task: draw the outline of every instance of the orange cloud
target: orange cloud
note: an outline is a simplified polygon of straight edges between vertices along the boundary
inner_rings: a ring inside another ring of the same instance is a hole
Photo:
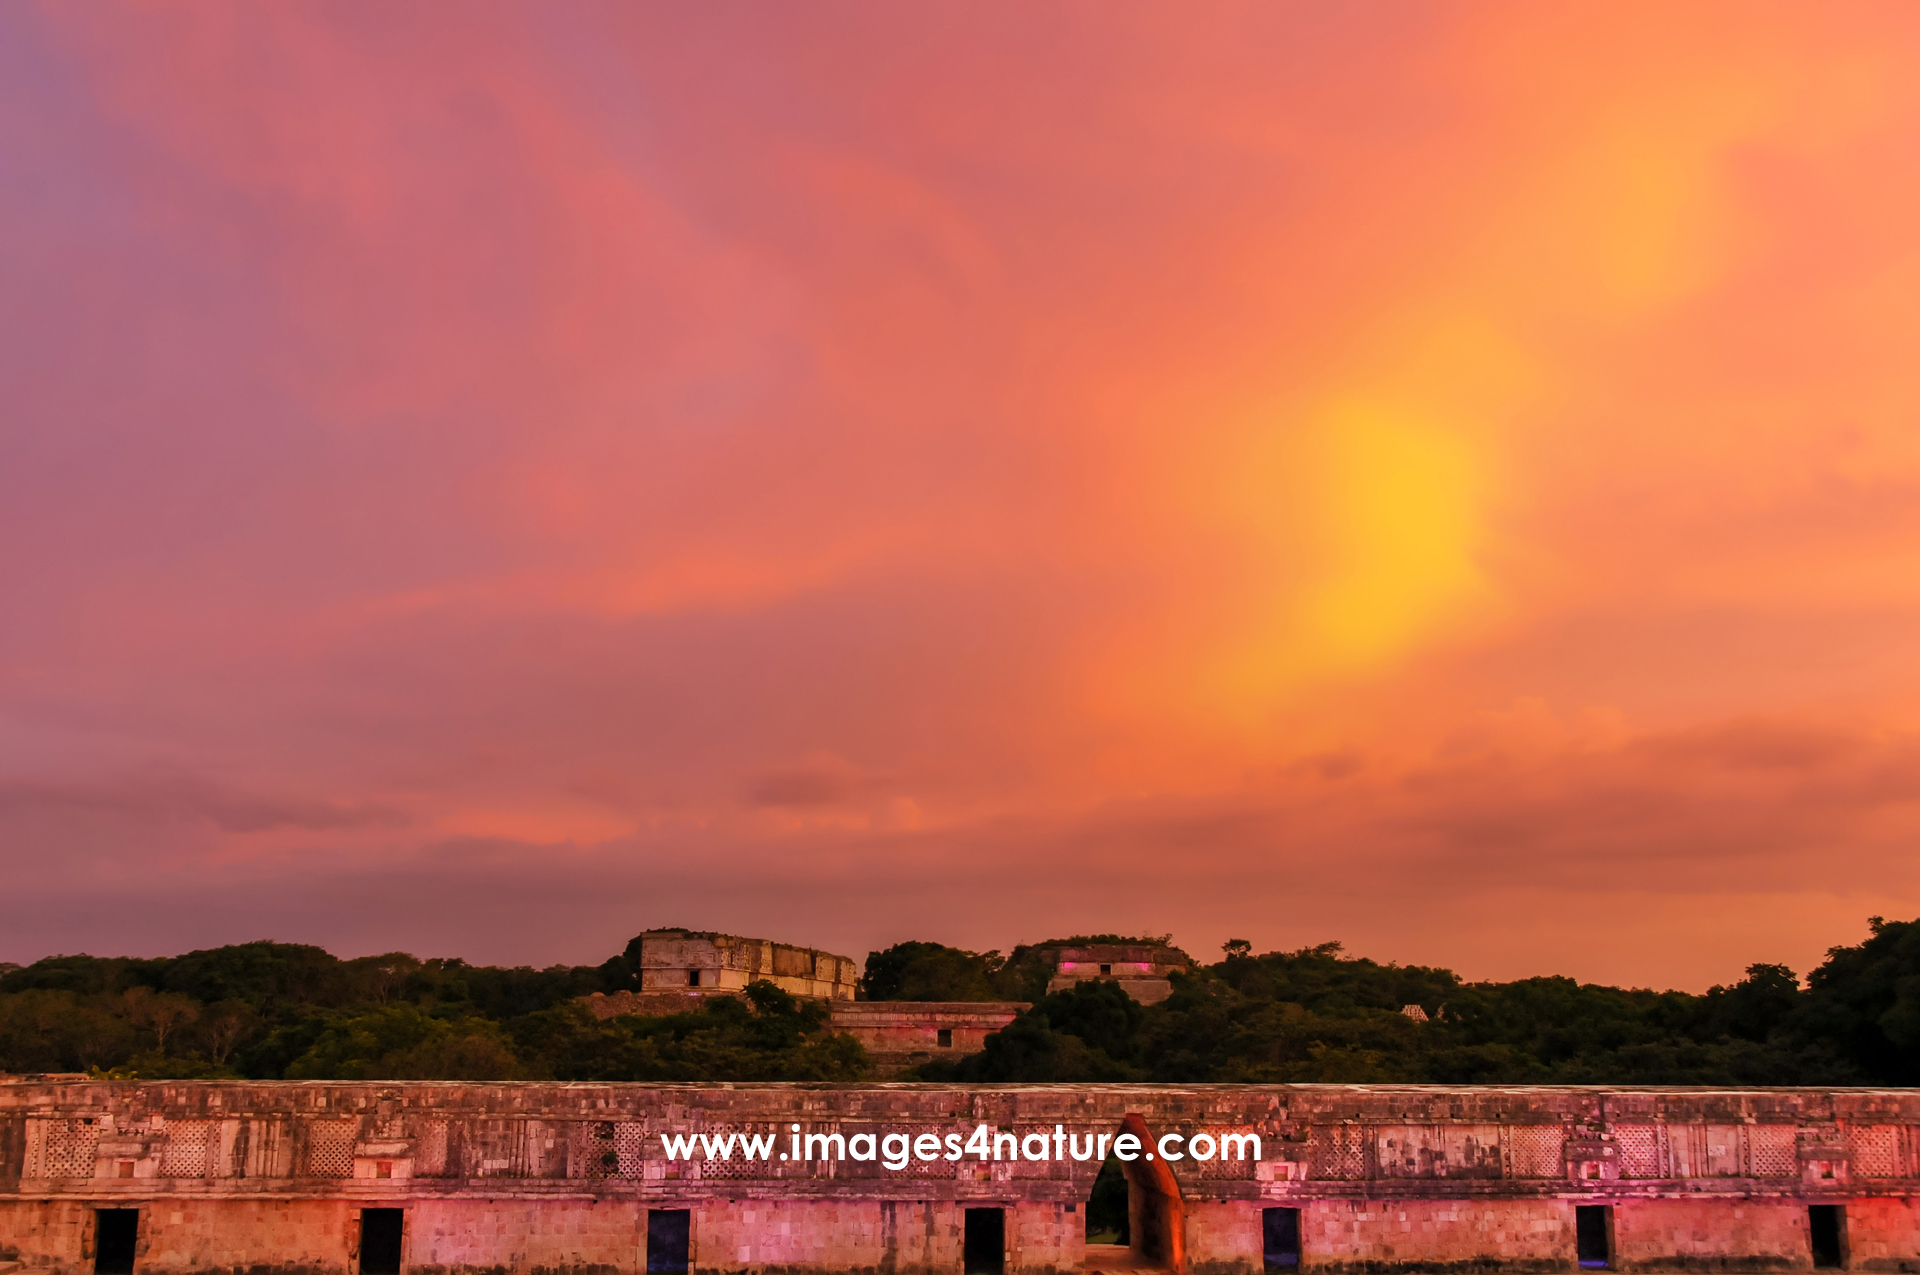
[[[1079,914],[1093,928],[1230,929],[1275,946],[1339,937],[1388,957],[1697,984],[1728,978],[1788,929],[1804,962],[1869,912],[1920,912],[1905,856],[1920,689],[1909,666],[1920,614],[1920,393],[1910,372],[1920,269],[1918,21],[1903,8],[1596,5],[1500,12],[1429,6],[1316,15],[1233,4],[1207,13],[894,10],[839,23],[769,6],[740,16],[488,5],[449,21],[366,6],[302,13],[214,4],[98,17],[52,6],[0,14],[0,156],[21,195],[0,209],[8,465],[0,477],[0,844],[29,847],[34,911],[82,939],[107,881],[146,891],[153,866],[248,909],[297,878],[319,899],[371,862],[401,881],[459,875],[469,918],[526,898],[557,899],[552,920],[440,936],[474,957],[598,960],[658,906],[676,919],[859,948],[925,921],[927,935],[1000,947]],[[1546,920],[1607,906],[1632,953],[1562,944]],[[148,946],[255,936],[179,922],[137,931]],[[358,942],[316,902],[287,936]],[[632,871],[580,924],[577,881]]]

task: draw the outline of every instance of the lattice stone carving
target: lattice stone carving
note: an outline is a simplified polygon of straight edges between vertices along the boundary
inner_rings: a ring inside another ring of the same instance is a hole
[[[1312,1176],[1317,1179],[1332,1180],[1359,1180],[1366,1176],[1365,1142],[1369,1131],[1358,1125],[1313,1125],[1309,1131],[1309,1148]]]
[[[596,1180],[619,1176],[619,1160],[616,1148],[615,1125],[611,1122],[591,1122],[586,1125],[581,1142],[581,1169],[576,1175]]]
[[[625,1178],[639,1178],[643,1175],[645,1127],[638,1123],[616,1123],[613,1141],[618,1167],[618,1176]]]
[[[353,1166],[353,1150],[359,1127],[358,1121],[314,1121],[309,1124],[305,1167],[307,1176],[344,1178],[351,1177]]]
[[[215,1121],[174,1121],[166,1126],[167,1139],[159,1176],[166,1178],[204,1178],[211,1174],[216,1164],[220,1139],[220,1123]]]
[[[736,1138],[733,1155],[725,1159],[699,1159],[700,1179],[738,1180],[777,1177],[782,1166],[779,1156],[783,1148],[779,1134],[779,1127],[775,1125],[748,1125],[714,1124],[701,1131],[718,1142],[733,1134]],[[774,1140],[773,1151],[768,1159],[747,1159],[739,1141],[739,1135],[772,1136]]]
[[[1794,1126],[1782,1124],[1755,1124],[1747,1127],[1750,1169],[1753,1176],[1759,1178],[1788,1178],[1798,1176],[1799,1169],[1796,1151],[1797,1130]]]
[[[1900,1127],[1895,1125],[1855,1125],[1848,1128],[1848,1144],[1853,1175],[1863,1177],[1900,1177]]]
[[[944,1135],[955,1130],[951,1125],[918,1124],[914,1125],[888,1125],[882,1130],[875,1130],[876,1136],[884,1140],[887,1135],[898,1133],[908,1138],[908,1162],[902,1169],[894,1170],[881,1166],[880,1173],[882,1177],[916,1180],[951,1180],[958,1175],[960,1161],[949,1161],[945,1159]],[[934,1161],[924,1162],[912,1155],[912,1141],[924,1135],[931,1135],[942,1140],[942,1148]],[[1044,1129],[1021,1129],[1022,1136],[1032,1132],[1049,1133]],[[1043,1172],[1056,1167],[1049,1164]],[[774,1157],[777,1166],[778,1147]],[[1036,1164],[1029,1169],[1040,1168]]]
[[[43,1163],[45,1177],[53,1179],[89,1179],[94,1176],[97,1145],[102,1131],[99,1123],[89,1119],[67,1119],[53,1122],[46,1135]]]
[[[1194,1162],[1198,1177],[1204,1180],[1252,1180],[1255,1176],[1256,1161],[1252,1157],[1250,1146],[1243,1161],[1237,1153],[1231,1158],[1223,1158],[1219,1145],[1220,1139],[1227,1134],[1255,1136],[1255,1131],[1247,1126],[1222,1130],[1208,1128],[1205,1133],[1216,1140],[1216,1151],[1212,1160],[1199,1160]],[[1263,1155],[1266,1154],[1270,1139],[1262,1139]]]
[[[1667,1177],[1658,1125],[1614,1125],[1612,1131],[1619,1150],[1621,1176],[1626,1178],[1653,1179]],[[1788,1150],[1791,1156],[1791,1141]]]
[[[895,1128],[889,1125],[886,1133],[899,1132],[909,1136],[908,1148],[911,1156],[912,1140],[924,1135],[932,1135],[942,1140],[941,1152],[935,1160],[926,1163],[913,1156],[905,1168],[897,1171],[885,1170],[887,1177],[921,1180],[949,1180],[957,1177],[959,1161],[945,1160],[944,1135],[955,1130],[949,1125],[925,1124]]]
[[[1503,1139],[1507,1149],[1511,1176],[1515,1178],[1560,1178],[1566,1175],[1564,1152],[1566,1139],[1564,1126],[1555,1125],[1512,1125],[1505,1128]]]

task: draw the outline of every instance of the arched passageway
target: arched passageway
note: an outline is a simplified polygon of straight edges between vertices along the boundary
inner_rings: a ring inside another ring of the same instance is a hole
[[[1141,1157],[1122,1165],[1128,1179],[1129,1195],[1130,1246],[1139,1262],[1182,1275],[1185,1269],[1184,1207],[1177,1183],[1165,1160],[1147,1158],[1144,1151]],[[1131,1112],[1122,1119],[1121,1132],[1139,1137],[1142,1147],[1150,1149],[1156,1144],[1141,1115]]]
[[[1088,1245],[1102,1249],[1129,1246],[1131,1237],[1129,1211],[1129,1185],[1120,1161],[1109,1153],[1098,1174],[1085,1204],[1085,1234]]]
[[[1097,1179],[1088,1203],[1088,1269],[1160,1270],[1185,1275],[1184,1207],[1177,1181],[1164,1161],[1147,1157],[1156,1144],[1141,1115],[1132,1112],[1123,1118],[1115,1136],[1129,1134],[1138,1139],[1142,1151],[1134,1160],[1112,1160],[1124,1177],[1126,1206],[1124,1224],[1114,1213],[1113,1182],[1110,1174]],[[1126,1245],[1124,1259],[1115,1242]]]

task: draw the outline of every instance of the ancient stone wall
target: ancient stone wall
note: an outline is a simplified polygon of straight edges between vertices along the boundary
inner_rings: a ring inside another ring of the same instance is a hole
[[[1007,1275],[1054,1275],[1086,1264],[1083,1207],[1100,1164],[1092,1139],[1135,1129],[1156,1160],[1130,1163],[1139,1236],[1159,1231],[1164,1264],[1192,1275],[1254,1275],[1265,1270],[1266,1210],[1298,1210],[1299,1268],[1321,1272],[1426,1270],[1573,1271],[1581,1208],[1614,1270],[1803,1270],[1814,1264],[1809,1207],[1836,1211],[1846,1265],[1861,1271],[1919,1270],[1920,1095],[1910,1091],[1690,1091],[1332,1086],[1010,1086],[101,1082],[0,1081],[0,1230],[0,1262],[21,1262],[26,1275],[90,1275],[102,1209],[138,1212],[138,1275],[360,1275],[363,1209],[402,1209],[404,1275],[609,1275],[646,1269],[649,1227],[663,1217],[685,1226],[688,1272],[960,1272],[969,1209],[1003,1210]],[[899,1168],[855,1156],[890,1135],[932,1139],[929,1159],[905,1156]],[[1259,1159],[1194,1160],[1182,1150],[1233,1134],[1259,1138]],[[998,1158],[945,1155],[946,1142],[980,1132],[1006,1141]],[[762,1137],[766,1158],[721,1158],[698,1143]],[[788,1159],[795,1127],[846,1148]]]
[[[642,932],[639,974],[642,994],[700,995],[712,992],[736,993],[758,979],[769,981],[794,995],[831,1000],[853,1000],[859,975],[858,964],[849,957],[769,941],[716,933],[679,930],[653,930]]]
[[[1025,1002],[952,1002],[860,1001],[834,1003],[831,1012],[831,1031],[853,1035],[864,1046],[883,1075],[934,1059],[963,1057],[984,1050],[986,1036],[1007,1026],[1017,1014],[1031,1007]]]

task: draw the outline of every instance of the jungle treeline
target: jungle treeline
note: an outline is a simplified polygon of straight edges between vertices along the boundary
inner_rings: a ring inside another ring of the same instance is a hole
[[[861,995],[873,1000],[1030,1001],[1033,1008],[990,1039],[984,1053],[900,1077],[933,1082],[1335,1082],[1827,1085],[1920,1085],[1920,921],[1873,920],[1865,943],[1833,948],[1804,981],[1782,964],[1752,964],[1739,982],[1700,993],[1623,989],[1548,975],[1505,982],[1466,982],[1447,969],[1349,957],[1337,943],[1255,956],[1244,942],[1228,942],[1220,958],[1175,975],[1173,996],[1147,1008],[1105,982],[1047,995],[1047,946],[1095,940],[1165,943],[1165,939],[1088,934],[984,954],[922,941],[869,954]],[[396,953],[342,960],[317,947],[261,941],[154,959],[60,955],[0,973],[0,1072],[74,1072],[142,1078],[693,1080],[859,1080],[873,1076],[873,1063],[853,1038],[831,1034],[826,1007],[757,983],[743,999],[716,997],[692,1013],[595,1019],[581,997],[636,987],[637,942],[599,966],[490,967]],[[1401,1011],[1420,1005],[1426,1022]]]

